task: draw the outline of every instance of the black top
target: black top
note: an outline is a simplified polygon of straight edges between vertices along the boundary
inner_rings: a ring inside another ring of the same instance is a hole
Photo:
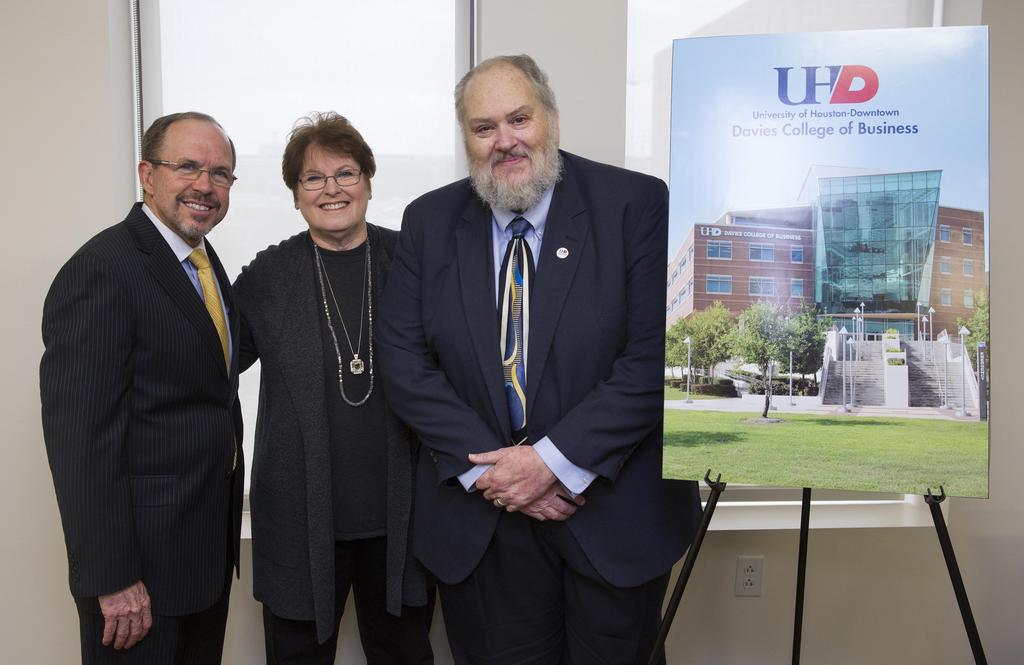
[[[345,402],[339,388],[338,361],[334,343],[323,312],[323,299],[318,287],[316,295],[319,308],[323,346],[329,434],[332,463],[332,488],[335,539],[350,540],[380,536],[386,533],[386,459],[385,405],[378,369],[374,368],[375,384],[368,400],[356,408]],[[370,386],[370,373],[368,300],[365,296],[366,243],[354,249],[344,251],[318,250],[326,268],[325,283],[328,307],[342,361],[344,389],[349,402],[361,402]],[[349,365],[353,358],[348,339],[363,363],[364,372],[353,374]],[[363,326],[361,345],[359,339],[360,318]]]
[[[332,451],[329,434],[328,391],[337,391],[336,358],[333,385],[327,385],[321,326],[323,312],[310,233],[305,230],[258,253],[233,284],[234,303],[241,317],[238,351],[240,369],[260,361],[260,403],[255,430],[250,495],[252,526],[252,580],[254,597],[278,616],[316,621],[318,641],[326,641],[337,629]],[[387,445],[387,493],[386,508],[387,562],[386,595],[388,612],[397,616],[403,605],[422,606],[427,602],[428,578],[411,555],[409,530],[413,489],[411,472],[417,460],[418,442],[387,406],[382,427]],[[387,281],[398,232],[367,224],[372,257],[375,325],[380,293]],[[375,338],[375,382],[381,379],[376,356],[377,343]],[[211,346],[217,340],[210,322]]]

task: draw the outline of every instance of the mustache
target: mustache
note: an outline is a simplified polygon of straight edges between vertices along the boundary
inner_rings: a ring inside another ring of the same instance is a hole
[[[176,199],[179,203],[183,203],[185,200],[196,202],[215,208],[219,208],[220,206],[219,198],[211,193],[201,193],[192,191],[183,193],[177,196]]]
[[[532,160],[532,156],[530,150],[520,149],[519,150],[499,151],[490,157],[489,164],[492,168],[497,163],[506,159],[517,157],[524,157]]]

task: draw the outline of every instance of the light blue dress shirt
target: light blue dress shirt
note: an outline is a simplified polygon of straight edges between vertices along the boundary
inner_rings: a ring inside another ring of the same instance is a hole
[[[508,243],[512,237],[510,225],[514,218],[521,216],[530,222],[531,226],[524,238],[529,246],[535,262],[539,266],[546,223],[554,188],[553,184],[545,192],[539,201],[530,208],[520,213],[508,210],[492,210],[492,245],[495,286],[495,308],[501,300],[500,287],[500,271]],[[595,473],[574,464],[565,457],[548,436],[533,444],[534,449],[552,472],[573,496],[582,493],[596,477]],[[477,465],[459,476],[460,483],[469,491],[475,489],[475,481],[492,465]],[[524,362],[529,349],[529,329],[528,324],[524,331]]]

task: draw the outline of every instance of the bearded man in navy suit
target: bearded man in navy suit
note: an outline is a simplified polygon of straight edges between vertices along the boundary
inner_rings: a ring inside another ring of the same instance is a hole
[[[414,524],[414,553],[438,578],[448,634],[456,662],[495,665],[518,663],[645,663],[653,646],[670,570],[692,538],[700,511],[696,484],[661,480],[661,433],[667,216],[667,189],[660,180],[559,151],[558,109],[546,76],[529,56],[503,56],[484,61],[456,86],[456,105],[471,176],[424,195],[408,206],[381,313],[380,356],[387,391],[396,411],[417,433],[429,454],[419,456]]]

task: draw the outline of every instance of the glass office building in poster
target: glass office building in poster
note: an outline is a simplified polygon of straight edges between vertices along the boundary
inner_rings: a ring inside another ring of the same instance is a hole
[[[986,361],[988,352],[987,33],[985,28],[946,28],[686,39],[674,43],[666,364],[665,476],[697,479],[710,467],[730,482],[920,493],[943,486],[950,495],[987,496],[988,444]]]
[[[860,302],[872,301],[873,309],[888,312],[911,312],[917,302],[927,302],[934,251],[941,172],[933,170],[908,173],[813,178],[812,207],[816,235],[821,241],[815,255],[815,299],[825,313],[850,312],[857,308]]]

